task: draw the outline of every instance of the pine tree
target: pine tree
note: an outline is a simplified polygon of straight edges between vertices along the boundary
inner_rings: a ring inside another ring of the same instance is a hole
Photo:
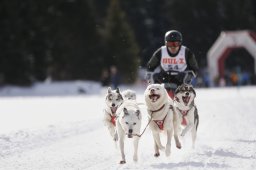
[[[122,81],[125,83],[132,83],[136,80],[137,76],[137,72],[139,64],[139,55],[138,57],[139,48],[137,43],[132,29],[128,23],[124,11],[120,7],[119,0],[111,0],[111,2],[107,12],[106,27],[104,34],[106,47],[106,56],[104,60],[107,66],[116,65],[122,77]]]

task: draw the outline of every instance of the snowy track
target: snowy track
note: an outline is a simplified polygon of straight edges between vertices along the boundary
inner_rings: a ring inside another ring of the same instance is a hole
[[[255,110],[256,102],[256,88],[250,87],[235,89],[237,88],[224,89],[196,89],[197,93],[196,102],[199,111],[200,121],[195,150],[191,149],[190,135],[183,139],[183,148],[180,150],[176,149],[173,141],[171,157],[166,158],[162,151],[159,158],[153,158],[153,139],[148,128],[139,143],[139,160],[136,164],[132,160],[133,149],[131,140],[127,139],[125,142],[125,150],[127,163],[123,165],[118,164],[120,158],[118,150],[108,134],[106,127],[102,124],[102,111],[104,104],[104,96],[100,95],[96,96],[81,97],[50,97],[0,98],[0,170],[77,170],[94,169],[92,170],[111,169],[179,169],[234,169],[249,170],[256,169],[256,114]],[[145,106],[140,106],[143,114],[144,126],[146,123],[146,113]],[[138,91],[138,101],[143,102],[142,91]]]

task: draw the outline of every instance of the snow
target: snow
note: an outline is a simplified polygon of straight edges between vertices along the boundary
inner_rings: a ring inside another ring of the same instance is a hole
[[[172,142],[172,152],[170,157],[166,157],[162,151],[159,158],[154,158],[153,139],[150,131],[148,128],[139,141],[139,159],[137,163],[133,162],[132,157],[133,151],[132,140],[126,139],[125,144],[126,164],[119,165],[120,155],[117,147],[110,137],[107,130],[102,121],[104,104],[104,94],[107,89],[101,89],[97,83],[90,83],[90,88],[87,82],[65,82],[58,84],[39,84],[30,88],[5,87],[0,90],[0,116],[0,170],[81,170],[90,169],[95,170],[108,169],[173,169],[177,170],[190,169],[234,169],[249,170],[256,169],[256,117],[255,113],[256,99],[256,87],[196,89],[197,94],[196,103],[198,107],[200,119],[196,148],[192,150],[190,136],[186,136],[182,141],[183,146],[181,150],[175,148],[174,139]],[[138,102],[144,102],[143,91],[146,87],[139,87],[131,86],[137,93]],[[147,115],[145,106],[141,105],[141,109],[143,116],[142,130],[147,122]],[[122,86],[121,91],[129,88]],[[81,87],[88,90],[83,91],[79,90]],[[162,136],[162,143],[164,143],[165,136]]]

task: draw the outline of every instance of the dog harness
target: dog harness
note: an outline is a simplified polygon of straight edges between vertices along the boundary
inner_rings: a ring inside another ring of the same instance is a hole
[[[110,114],[112,113],[110,113],[106,110],[105,110],[109,115],[111,119],[110,121],[115,127],[116,125],[116,118],[117,118],[115,114],[115,113]],[[112,112],[112,111],[111,110],[111,112]]]
[[[163,127],[165,119],[166,118],[168,113],[167,113],[164,118],[163,120],[153,120],[157,125],[161,131],[162,129],[163,131],[164,125]],[[155,112],[157,112],[163,109],[165,105],[165,103],[160,109],[153,111],[152,110],[152,114]],[[169,108],[170,109],[174,110],[173,109],[173,107],[171,104]]]
[[[179,111],[182,115],[182,120],[181,124],[184,126],[188,125],[187,124],[187,120],[186,122],[185,116],[187,116],[187,115],[189,111],[190,110],[182,110],[178,109]]]
[[[166,117],[167,115],[167,113],[163,120],[153,120],[157,125],[161,131],[162,130],[163,130],[164,125],[163,127],[163,125]]]
[[[116,125],[116,116],[114,115],[109,114],[111,118],[111,122],[115,127]]]

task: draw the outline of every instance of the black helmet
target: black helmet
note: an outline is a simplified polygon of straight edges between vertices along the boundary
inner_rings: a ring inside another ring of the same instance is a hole
[[[171,30],[167,32],[166,31],[165,38],[165,42],[174,42],[178,41],[178,42],[182,43],[182,35],[179,31],[175,30]]]

